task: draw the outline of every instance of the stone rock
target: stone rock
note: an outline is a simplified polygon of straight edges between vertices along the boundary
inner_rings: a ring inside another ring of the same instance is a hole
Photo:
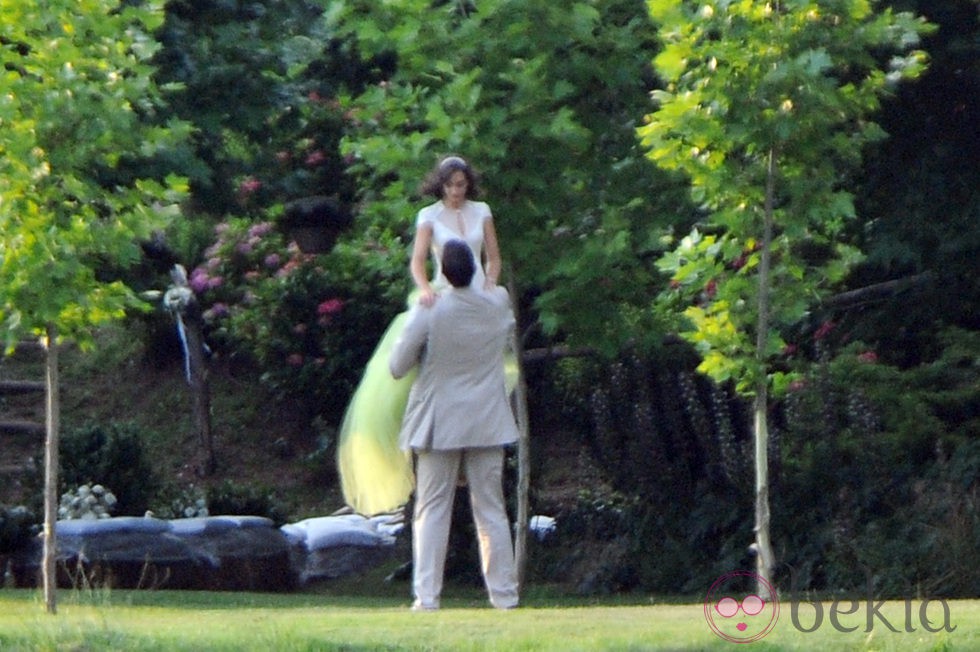
[[[282,526],[281,530],[290,542],[293,567],[297,569],[300,585],[334,579],[364,572],[391,558],[396,554],[394,545],[397,533],[401,530],[400,515],[370,518],[350,514],[338,516],[318,517]]]
[[[289,543],[268,518],[219,516],[202,519],[180,519],[168,522],[150,518],[123,517],[93,521],[64,521],[57,524],[57,582],[60,587],[164,588],[169,589],[288,591],[296,587],[296,575],[290,563]],[[43,544],[38,538],[26,549],[15,554],[10,562],[15,586],[31,587],[40,584]]]
[[[352,515],[309,519],[277,529],[270,519],[253,516],[216,516],[165,521],[153,518],[124,517],[96,520],[70,520],[57,522],[57,585],[63,588],[84,588],[95,587],[233,591],[289,591],[306,584],[364,572],[393,556],[395,538],[402,526],[391,517],[370,519]],[[41,538],[35,538],[24,548],[11,554],[9,564],[12,583],[19,588],[40,586],[43,545]]]
[[[299,582],[301,586],[317,582],[331,580],[362,573],[375,567],[394,556],[395,550],[393,546],[368,546],[342,545],[313,551],[298,549],[293,550],[293,562],[299,573]]]

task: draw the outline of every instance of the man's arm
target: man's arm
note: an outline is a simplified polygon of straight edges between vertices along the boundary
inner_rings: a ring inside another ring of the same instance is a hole
[[[407,322],[402,332],[396,341],[389,357],[389,369],[392,375],[396,379],[403,377],[415,366],[419,363],[427,340],[429,320],[432,308],[418,305],[412,308],[407,318]]]

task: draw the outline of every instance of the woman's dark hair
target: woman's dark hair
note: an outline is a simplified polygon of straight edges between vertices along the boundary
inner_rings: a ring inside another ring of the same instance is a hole
[[[479,176],[463,158],[455,155],[450,155],[442,158],[433,170],[428,174],[421,187],[422,193],[439,199],[443,199],[443,189],[454,172],[462,170],[467,180],[466,199],[473,199],[479,195]]]

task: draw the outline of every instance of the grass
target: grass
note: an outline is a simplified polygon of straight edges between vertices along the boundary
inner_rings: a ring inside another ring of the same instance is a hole
[[[98,590],[59,592],[58,614],[46,614],[41,594],[37,590],[0,589],[0,649],[5,651],[172,650],[281,650],[285,651],[342,650],[562,650],[732,650],[734,644],[715,635],[707,625],[700,602],[676,604],[638,596],[621,596],[600,601],[550,595],[545,591],[530,591],[521,609],[501,612],[486,607],[478,591],[460,589],[444,600],[441,612],[413,613],[407,609],[407,600],[390,596],[341,595],[332,591],[283,595],[279,594]],[[825,616],[824,625],[811,633],[802,633],[793,626],[789,605],[784,603],[778,624],[764,639],[751,645],[753,650],[878,650],[882,651],[973,650],[980,648],[980,600],[950,601],[950,623],[956,630],[934,634],[923,630],[916,615],[911,633],[905,631],[903,602],[886,602],[881,613],[900,631],[892,632],[878,622],[870,633],[865,632],[863,610],[837,620],[845,626],[858,625],[857,631],[846,633],[835,630]],[[929,609],[934,621],[942,613],[937,603]]]

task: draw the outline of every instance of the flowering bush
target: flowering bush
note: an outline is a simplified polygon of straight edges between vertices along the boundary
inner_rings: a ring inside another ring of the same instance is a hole
[[[80,486],[73,492],[62,494],[58,511],[58,519],[65,520],[79,519],[84,520],[96,520],[109,518],[117,503],[116,498],[113,493],[99,484],[94,485],[86,484]]]
[[[208,488],[207,499],[211,512],[215,514],[234,515],[248,515],[259,516],[271,519],[277,527],[287,523],[287,509],[279,500],[274,491],[266,487],[252,483],[246,484],[241,484],[226,480],[221,483]]]
[[[370,251],[339,243],[328,255],[303,254],[294,243],[288,243],[272,222],[254,222],[243,219],[231,219],[215,227],[216,240],[205,252],[205,261],[190,273],[189,283],[200,299],[211,339],[229,354],[244,356],[256,363],[264,381],[282,395],[306,401],[313,413],[338,418],[387,322],[403,307],[408,288],[407,253],[401,244],[374,242]]]
[[[166,487],[158,495],[152,509],[148,514],[163,519],[191,518],[206,517],[210,515],[207,499],[203,490],[193,484],[183,487],[174,485]]]
[[[112,514],[123,516],[142,516],[159,486],[159,468],[143,446],[148,434],[135,424],[129,423],[108,422],[91,424],[66,430],[61,439],[60,453],[59,491],[66,492],[76,487],[98,485],[112,488],[115,501]],[[40,485],[44,477],[39,474],[35,480],[40,486],[34,493],[39,497],[43,495]],[[35,466],[40,469],[44,465],[39,461]]]

